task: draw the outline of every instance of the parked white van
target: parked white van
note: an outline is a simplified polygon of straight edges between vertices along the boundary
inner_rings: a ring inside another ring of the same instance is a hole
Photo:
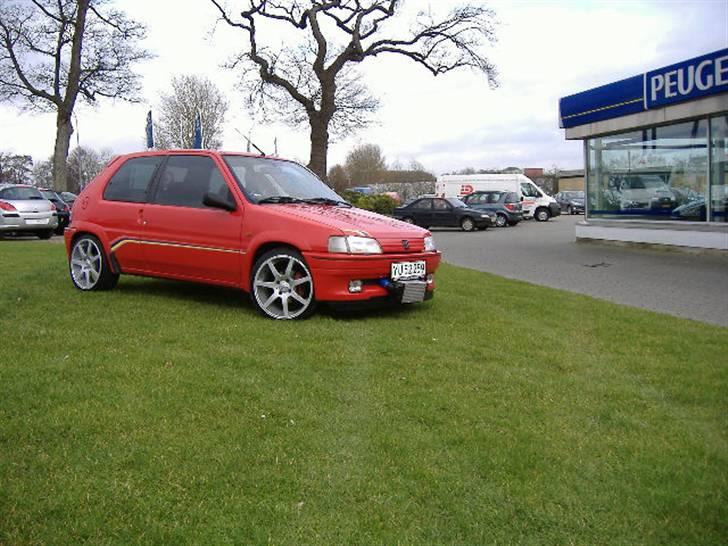
[[[539,221],[546,221],[552,217],[560,215],[560,208],[555,199],[547,195],[527,177],[522,174],[473,174],[471,175],[441,175],[438,179],[436,185],[436,196],[441,197],[455,197],[460,198],[477,191],[507,191],[517,193],[522,202],[524,218],[534,218]]]

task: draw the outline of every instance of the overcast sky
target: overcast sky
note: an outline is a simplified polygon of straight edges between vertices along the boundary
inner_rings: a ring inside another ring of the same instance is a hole
[[[434,78],[422,68],[402,58],[378,58],[361,64],[370,89],[382,101],[374,126],[330,145],[329,166],[343,161],[348,151],[358,143],[379,143],[389,163],[399,161],[406,166],[413,158],[437,174],[467,167],[539,167],[582,168],[583,162],[581,142],[567,142],[558,126],[558,98],[728,46],[728,0],[623,1],[532,1],[487,2],[497,12],[499,40],[486,51],[498,67],[500,86],[492,91],[483,76],[466,70]],[[157,57],[140,65],[144,101],[140,104],[106,101],[94,106],[77,106],[79,144],[124,153],[143,149],[146,111],[156,105],[160,93],[168,88],[171,76],[184,73],[206,75],[225,92],[231,104],[222,147],[229,150],[245,150],[245,142],[235,129],[246,134],[252,130],[253,139],[263,150],[272,152],[274,137],[278,139],[279,156],[308,161],[308,131],[256,124],[244,108],[234,72],[220,67],[228,57],[244,46],[243,36],[219,24],[213,33],[217,16],[213,6],[204,0],[117,0],[117,5],[148,26],[146,46]],[[51,156],[55,135],[53,115],[22,112],[10,105],[0,105],[0,151],[31,155],[37,160]],[[408,9],[429,7],[434,11],[462,2],[409,0]]]

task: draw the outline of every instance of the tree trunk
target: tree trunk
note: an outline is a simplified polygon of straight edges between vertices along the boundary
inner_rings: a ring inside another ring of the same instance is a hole
[[[53,182],[55,191],[72,191],[68,177],[67,159],[70,145],[70,140],[73,130],[70,113],[64,113],[59,111],[57,118],[57,128],[55,145],[53,159]]]
[[[327,182],[327,155],[329,142],[328,121],[324,120],[317,116],[310,116],[310,121],[311,131],[310,136],[311,144],[310,159],[308,167],[323,180]]]

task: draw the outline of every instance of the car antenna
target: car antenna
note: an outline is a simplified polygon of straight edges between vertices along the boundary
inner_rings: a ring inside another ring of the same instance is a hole
[[[249,145],[251,145],[262,155],[260,156],[266,157],[266,155],[251,139],[246,136],[236,128],[235,131],[247,141]]]

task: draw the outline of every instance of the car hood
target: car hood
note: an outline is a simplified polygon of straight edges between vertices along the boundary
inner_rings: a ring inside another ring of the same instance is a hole
[[[8,203],[14,207],[20,212],[49,212],[52,210],[53,206],[51,202],[45,199],[14,200],[3,199],[4,202]]]
[[[329,205],[299,204],[278,205],[260,205],[280,209],[287,216],[295,216],[308,221],[326,225],[347,234],[377,237],[424,237],[428,233],[425,229],[379,214],[354,207],[349,208]]]

